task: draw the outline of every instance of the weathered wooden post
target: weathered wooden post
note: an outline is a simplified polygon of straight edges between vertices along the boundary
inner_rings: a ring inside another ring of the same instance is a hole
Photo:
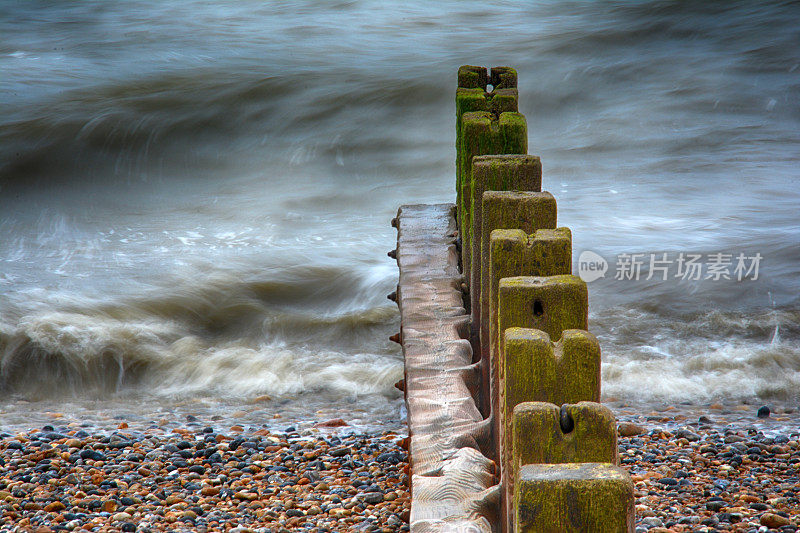
[[[470,264],[476,266],[471,269],[469,282],[473,335],[478,336],[481,319],[481,277],[483,269],[482,259],[484,248],[488,251],[488,234],[483,235],[483,215],[484,193],[488,191],[522,191],[541,192],[541,162],[539,157],[528,155],[506,155],[475,156],[472,162],[470,210],[472,217],[470,228],[471,257]],[[556,210],[555,201],[549,193],[532,198],[537,200],[525,206],[528,210],[516,213],[517,217],[502,217],[495,213],[490,214],[490,229],[501,229],[501,227],[491,227],[504,220],[508,223],[502,227],[528,229],[531,234],[535,229],[555,227]],[[520,226],[521,219],[534,219],[546,225],[527,224]],[[490,202],[489,206],[493,209],[498,208]],[[511,207],[502,205],[501,209]]]
[[[505,330],[504,349],[500,354],[502,386],[500,390],[500,423],[504,437],[501,445],[508,450],[511,446],[512,414],[517,406],[526,402],[545,402],[549,405],[561,405],[582,402],[599,402],[601,358],[599,343],[592,333],[580,330],[565,330],[558,342],[552,343],[548,334],[540,330],[514,327]],[[613,421],[610,411],[604,411]],[[562,462],[558,461],[533,461],[538,462]]]
[[[498,449],[496,460],[500,463],[504,486],[509,487],[511,471],[504,467],[511,464],[511,440],[506,432],[502,406],[504,401],[505,379],[504,371],[505,331],[510,328],[531,328],[540,330],[552,338],[560,339],[563,331],[573,329],[586,330],[588,321],[588,295],[586,285],[580,278],[570,275],[556,275],[547,277],[519,276],[499,279],[496,297],[490,292],[493,315],[490,319],[490,393],[493,417],[493,437]],[[494,230],[492,237],[491,251],[498,264],[506,259],[506,269],[514,270],[516,263],[503,251],[518,249],[516,245],[523,232],[511,230]],[[559,230],[539,230],[555,239],[544,243],[546,249],[563,249],[565,235],[552,235]],[[559,254],[552,252],[546,254],[538,253],[533,256],[548,260],[550,265],[559,265]],[[507,523],[511,509],[504,493],[500,509]]]
[[[499,397],[504,369],[500,364],[504,347],[504,335],[500,334],[509,328],[517,327],[538,329],[559,340],[564,329],[587,329],[588,315],[588,295],[585,282],[576,276],[568,275],[556,275],[546,277],[521,276],[498,279],[496,295],[490,290],[490,357],[489,386],[494,418],[494,433],[496,442],[500,443],[500,431],[501,418]],[[495,257],[503,256],[497,239],[493,248]],[[547,258],[554,261],[553,265],[559,266],[556,252],[547,253]],[[556,238],[552,249],[559,249],[562,244],[560,238]],[[496,230],[495,237],[503,238],[502,230]],[[543,232],[548,236],[553,230],[541,230],[535,234]]]
[[[524,116],[518,113],[517,72],[511,67],[492,67],[490,71],[483,67],[466,65],[459,68],[456,98],[456,185],[459,226],[462,242],[462,267],[466,283],[470,283],[470,272],[471,252],[469,231],[471,222],[471,195],[469,194],[473,157],[486,154],[527,154],[527,129]],[[482,120],[472,113],[481,113]],[[477,124],[466,124],[477,119]]]
[[[616,422],[612,412],[602,404],[591,401],[583,401],[573,404],[566,403],[560,406],[551,403],[530,401],[514,405],[508,421],[509,437],[508,446],[514,451],[509,472],[513,474],[524,464],[555,463],[604,462],[618,464],[618,456]]]
[[[524,465],[520,469],[514,493],[514,533],[632,533],[634,529],[634,504],[632,480],[625,470],[609,463],[572,463],[568,464],[534,464]]]
[[[462,251],[462,270],[465,280],[469,283],[471,268],[470,264],[472,245],[471,241],[472,219],[471,203],[472,193],[472,161],[475,156],[491,154],[527,154],[527,127],[524,115],[514,112],[504,112],[499,115],[486,111],[464,113],[461,118],[461,135],[458,153],[461,171],[459,205],[459,223]]]
[[[458,85],[456,93],[456,147],[457,151],[456,168],[456,186],[457,200],[456,205],[461,209],[461,180],[465,171],[462,167],[462,159],[458,151],[461,146],[461,127],[463,114],[468,112],[487,111],[499,116],[502,112],[518,112],[517,73],[512,67],[493,67],[490,73],[485,67],[464,65],[458,69]],[[493,84],[493,91],[487,92],[489,83]]]
[[[480,296],[479,316],[473,313],[473,320],[477,319],[480,324],[479,331],[482,357],[488,358],[490,351],[490,335],[492,287],[495,295],[500,278],[522,275],[546,275],[567,274],[571,273],[571,235],[568,228],[560,228],[557,233],[542,232],[535,236],[538,230],[556,228],[557,214],[557,202],[550,192],[506,191],[486,191],[483,195],[481,214],[480,286],[477,290]],[[491,254],[491,234],[497,229],[516,229],[525,233],[524,239],[518,232],[510,239],[516,242],[505,244],[496,250],[496,258]],[[555,255],[544,264],[540,259],[543,254]],[[544,252],[543,248],[550,248],[553,243],[552,249]],[[565,254],[559,250],[567,250]]]
[[[529,235],[523,230],[495,230],[488,234],[489,227],[497,223],[502,225],[505,215],[500,214],[500,207],[512,208],[502,213],[514,213],[513,207],[528,205],[525,215],[519,217],[527,228],[541,223],[546,224],[555,223],[554,216],[555,204],[550,193],[509,193],[487,192],[484,196],[484,203],[494,208],[486,212],[483,234],[488,242],[482,263],[481,294],[489,296],[481,298],[480,335],[481,362],[485,380],[489,383],[485,388],[487,397],[496,398],[496,384],[495,377],[499,375],[499,328],[491,328],[497,324],[498,294],[500,280],[507,277],[524,275],[535,276],[547,276],[567,274],[571,271],[571,234],[568,228],[540,229]],[[497,413],[496,402],[492,406],[493,412]]]
[[[513,407],[512,455],[505,467],[506,476],[505,497],[508,515],[513,516],[513,531],[558,531],[562,533],[589,531],[627,532],[633,521],[633,504],[632,485],[626,471],[617,468],[618,460],[616,422],[611,410],[597,403],[587,402],[559,406],[541,402],[524,402]],[[590,502],[593,497],[602,506],[596,507]]]

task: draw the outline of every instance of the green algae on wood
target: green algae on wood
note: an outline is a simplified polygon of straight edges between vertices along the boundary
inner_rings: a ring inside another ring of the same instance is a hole
[[[552,343],[548,333],[535,329],[513,327],[505,330],[504,349],[499,362],[501,383],[500,397],[505,399],[501,404],[501,417],[507,422],[515,406],[524,402],[546,402],[557,405],[581,402],[598,402],[600,397],[601,350],[597,338],[586,330],[565,330],[558,342]]]
[[[504,451],[502,467],[507,474],[506,501],[510,501],[511,493],[509,485],[513,480],[513,473],[520,464],[537,463],[585,462],[617,462],[616,424],[612,412],[598,403],[600,395],[600,348],[597,340],[590,332],[579,330],[565,330],[557,343],[551,343],[549,335],[540,330],[524,328],[509,328],[504,331],[504,349],[500,353],[499,370],[499,444]],[[570,431],[564,432],[559,419],[560,414],[568,416],[571,423]],[[561,414],[557,405],[563,405]]]
[[[514,493],[514,533],[634,533],[634,501],[632,480],[625,470],[608,463],[580,463],[576,464],[549,464],[525,465],[520,470]]]
[[[498,286],[497,321],[497,331],[501,332],[511,327],[522,327],[538,329],[548,334],[551,339],[560,339],[562,332],[568,329],[588,330],[588,293],[586,283],[577,276],[569,275],[554,275],[545,277],[537,276],[517,276],[500,279]],[[500,349],[503,349],[503,339],[500,335]]]
[[[560,339],[562,331],[572,329],[587,330],[588,296],[586,284],[579,277],[570,275],[556,275],[545,277],[523,276],[503,278],[499,281],[496,300],[493,297],[492,306],[496,307],[495,314],[496,319],[490,326],[491,345],[489,360],[490,373],[489,378],[489,392],[493,417],[493,438],[499,450],[497,460],[501,465],[505,463],[505,455],[510,452],[502,446],[502,434],[500,409],[503,374],[503,368],[499,363],[503,360],[504,342],[505,336],[499,333],[514,327],[539,329],[548,334],[551,339]]]
[[[506,88],[517,88],[518,77],[517,72],[513,67],[492,67],[490,74],[490,82],[495,90]]]
[[[526,464],[557,463],[575,463],[596,462],[618,464],[617,438],[615,418],[608,408],[592,401],[582,401],[576,404],[565,403],[560,407],[551,403],[526,401],[518,402],[521,398],[512,396],[503,398],[502,446],[511,452],[504,455],[502,504],[507,516],[514,516],[511,507],[517,475],[521,467]],[[517,338],[531,337],[534,330],[511,328],[505,333]],[[564,381],[565,386],[570,383],[567,377]]]
[[[597,402],[589,401],[582,401],[574,404],[564,404],[560,407],[551,403],[543,402],[522,402],[516,405],[509,411],[510,417],[508,426],[512,435],[509,444],[513,450],[514,463],[512,472],[525,464],[558,463],[605,462],[618,464],[617,432],[615,418],[610,409]],[[568,419],[568,426],[564,427],[564,418]]]
[[[464,65],[458,68],[458,87],[469,88],[479,88],[485,91],[489,80],[489,76],[486,68],[481,66]]]
[[[472,165],[470,206],[471,218],[468,228],[468,240],[472,243],[470,264],[476,266],[470,270],[470,290],[472,322],[473,326],[478,327],[481,317],[481,273],[485,265],[481,260],[483,245],[482,226],[483,196],[486,191],[526,191],[541,192],[542,171],[540,158],[532,155],[507,155],[487,155],[474,157]],[[552,217],[552,225],[548,225],[551,220],[546,220],[544,225],[540,225],[529,231],[544,227],[555,227],[555,200],[550,194],[533,197],[534,202],[530,207],[534,212],[543,210]],[[508,227],[521,227],[512,219],[508,219]],[[529,217],[532,213],[523,213]]]
[[[517,72],[512,67],[493,67],[489,73],[485,67],[466,65],[459,68],[458,73],[458,87],[456,93],[456,182],[457,206],[461,207],[461,184],[464,174],[468,173],[468,169],[463,167],[460,155],[462,130],[462,118],[465,113],[482,111],[489,112],[497,116],[504,112],[518,112]],[[487,91],[490,81],[493,86],[493,91]]]
[[[524,229],[496,229],[489,232],[491,227],[508,225],[514,222],[515,207],[528,205],[515,217],[522,227],[555,225],[555,201],[549,193],[509,193],[487,192],[484,196],[484,217],[482,234],[486,245],[481,263],[480,336],[481,361],[484,378],[484,391],[488,391],[488,398],[482,401],[482,406],[486,407],[490,397],[492,403],[491,412],[498,413],[498,392],[499,376],[502,371],[499,367],[501,331],[497,326],[498,314],[498,295],[500,280],[514,276],[549,276],[567,274],[571,271],[571,231],[567,228],[539,229],[528,235]],[[532,327],[528,322],[512,324],[508,327]]]
[[[460,173],[458,177],[458,191],[459,226],[462,243],[462,270],[468,283],[470,279],[471,244],[469,232],[472,219],[471,210],[472,160],[474,156],[494,154],[527,154],[527,125],[523,114],[512,112],[503,112],[499,116],[487,111],[465,113],[461,118],[461,134],[458,140],[459,144],[457,152],[457,168]]]
[[[518,77],[517,72],[514,68],[505,66],[495,66],[490,69],[480,66],[464,65],[458,68],[458,87],[469,88],[479,88],[483,90],[487,90],[487,85],[491,84],[494,89],[516,88]]]
[[[491,305],[496,297],[499,280],[506,277],[525,275],[534,276],[547,276],[571,273],[572,261],[571,231],[567,228],[556,228],[556,201],[550,193],[544,192],[539,193],[487,191],[483,195],[480,236],[481,246],[479,258],[476,262],[480,268],[476,299],[480,303],[478,313],[473,313],[473,319],[480,323],[480,343],[481,357],[489,355],[491,338],[490,325],[494,319]],[[499,230],[506,230],[512,233],[496,233],[496,249],[492,252],[492,233]]]

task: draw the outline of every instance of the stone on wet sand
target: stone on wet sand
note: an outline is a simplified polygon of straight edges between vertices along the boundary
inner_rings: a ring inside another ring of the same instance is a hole
[[[760,517],[760,524],[769,528],[777,529],[790,524],[789,519],[779,515],[771,513],[766,513]]]

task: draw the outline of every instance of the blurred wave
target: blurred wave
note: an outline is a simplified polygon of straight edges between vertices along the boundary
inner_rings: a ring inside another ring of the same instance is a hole
[[[610,308],[590,316],[591,326],[603,346],[603,392],[605,396],[648,402],[660,401],[701,403],[721,399],[742,401],[756,398],[761,400],[796,401],[800,379],[800,310],[796,308],[767,310],[751,313],[713,311],[676,316],[660,311],[657,305],[620,308]]]
[[[19,316],[14,323],[0,322],[0,388],[17,393],[40,395],[95,395],[124,394],[144,388],[153,394],[180,397],[201,392],[230,397],[264,394],[284,395],[323,390],[349,395],[394,394],[392,384],[402,376],[402,364],[394,344],[388,341],[389,331],[397,327],[397,310],[388,304],[341,305],[348,300],[376,288],[340,269],[313,268],[301,278],[233,284],[227,280],[143,299],[86,305],[72,305],[61,311],[44,310]]]
[[[573,229],[575,255],[590,249],[611,261],[620,253],[759,253],[764,257],[757,282],[615,281],[611,275],[591,284],[592,328],[603,344],[605,394],[646,400],[699,401],[719,397],[797,398],[800,289],[798,154],[800,139],[800,56],[797,2],[531,2],[409,2],[394,6],[373,0],[320,3],[309,0],[274,3],[134,0],[126,3],[0,0],[0,365],[0,391],[32,398],[153,399],[264,394],[294,398],[316,391],[327,403],[361,394],[363,407],[382,417],[402,367],[399,351],[385,339],[397,330],[397,313],[383,298],[396,284],[396,269],[386,256],[395,236],[388,223],[399,204],[447,202],[454,199],[453,95],[456,69],[461,64],[512,65],[519,70],[521,110],[529,122],[529,152],[543,157],[545,187],[559,200],[559,223]]]

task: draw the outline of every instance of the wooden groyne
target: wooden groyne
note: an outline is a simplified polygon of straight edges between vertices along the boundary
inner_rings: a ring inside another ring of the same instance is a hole
[[[618,467],[616,422],[611,412],[600,404],[600,346],[588,329],[588,296],[586,284],[572,273],[571,231],[557,226],[556,198],[542,190],[541,159],[527,154],[527,123],[518,110],[517,73],[511,67],[460,67],[456,95],[456,204],[403,205],[392,222],[398,231],[397,249],[389,253],[397,260],[400,273],[396,300],[401,312],[400,340],[405,358],[405,387],[410,438],[411,532],[633,532],[633,486],[627,472]]]

